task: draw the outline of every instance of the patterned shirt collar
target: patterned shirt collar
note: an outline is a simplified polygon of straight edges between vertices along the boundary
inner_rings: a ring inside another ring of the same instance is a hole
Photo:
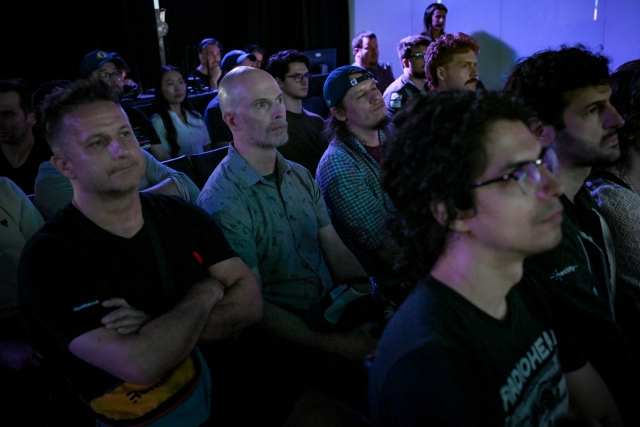
[[[230,142],[227,157],[227,162],[229,170],[231,171],[230,178],[239,185],[245,188],[248,188],[255,185],[260,182],[268,185],[272,185],[241,156],[236,150],[233,142]],[[290,166],[280,153],[276,151],[276,168],[278,172],[278,184],[281,184],[283,173],[290,173]]]

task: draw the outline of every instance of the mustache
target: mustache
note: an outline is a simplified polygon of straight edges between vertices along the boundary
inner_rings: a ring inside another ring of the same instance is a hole
[[[468,80],[465,84],[476,83],[478,82],[478,79],[474,77],[474,78]]]
[[[288,124],[285,119],[285,121],[277,122],[273,123],[268,126],[268,131],[270,131],[280,127],[284,125],[285,126],[288,128]]]
[[[138,164],[140,163],[133,159],[129,159],[131,160],[126,160],[119,164],[111,170],[114,172],[129,168],[130,167],[140,165]]]
[[[614,136],[617,136],[619,130],[615,129],[606,134],[602,137],[600,142],[601,144],[605,144],[607,140]]]

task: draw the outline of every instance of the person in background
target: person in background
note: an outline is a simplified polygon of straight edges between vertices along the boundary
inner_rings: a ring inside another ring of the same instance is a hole
[[[210,150],[211,142],[202,116],[192,107],[187,96],[187,84],[183,73],[179,68],[169,65],[161,67],[156,77],[154,104],[156,112],[151,119],[153,125],[160,138],[165,149],[172,159],[184,155],[189,156]]]
[[[266,66],[266,62],[264,58],[266,51],[264,48],[257,44],[250,44],[243,48],[244,52],[253,54],[255,56],[256,60],[253,66],[256,68],[264,69]]]
[[[417,93],[425,93],[428,89],[426,85],[425,62],[425,54],[428,47],[431,42],[428,38],[422,35],[404,37],[400,42],[397,49],[403,70],[402,75],[397,79],[384,91],[383,96],[384,101],[387,108],[387,114],[391,117],[406,103],[409,97]]]
[[[195,85],[208,88],[211,90],[217,90],[219,81],[222,75],[221,65],[221,61],[223,50],[221,43],[217,40],[213,38],[205,38],[198,44],[198,52],[199,64],[189,76],[195,81]]]
[[[11,79],[0,80],[0,176],[9,177],[25,194],[34,194],[34,184],[39,165],[43,162],[50,159],[52,153],[44,137],[34,134],[33,129],[36,124],[36,116],[32,104],[32,92],[28,83],[22,79],[15,78]]]
[[[615,250],[617,279],[617,294],[624,296],[618,300],[626,303],[617,307],[616,319],[626,330],[630,330],[632,336],[639,336],[640,332],[637,318],[640,307],[640,59],[623,64],[610,76],[611,94],[611,103],[626,122],[618,131],[618,142],[620,149],[620,158],[611,165],[604,165],[594,168],[585,184],[596,203],[600,212],[609,226]]]
[[[426,8],[423,19],[424,29],[422,35],[428,37],[431,41],[435,41],[439,37],[446,33],[444,32],[448,10],[445,5],[438,3],[432,3]]]
[[[122,74],[119,68],[123,66],[123,61],[121,57],[114,57],[111,54],[101,50],[96,50],[85,55],[80,65],[80,78],[95,81],[99,80],[103,81],[111,86],[122,100],[124,93],[124,88],[122,80]],[[122,105],[121,106],[127,116],[135,134],[136,139],[143,148],[148,150],[155,158],[161,161],[167,160],[171,157],[164,148],[148,117],[140,110],[134,107]]]
[[[425,71],[427,82],[431,90],[438,91],[454,90],[465,91],[475,91],[478,84],[477,60],[476,56],[480,50],[480,46],[476,39],[463,33],[445,34],[430,44],[425,54]]]
[[[384,93],[387,87],[395,80],[389,63],[385,63],[379,62],[379,52],[377,38],[373,32],[369,31],[362,31],[355,36],[352,41],[353,54],[355,62],[352,65],[363,68],[370,72],[376,79],[376,85],[380,93]]]
[[[323,135],[324,123],[323,119],[319,116],[306,110],[302,106],[302,101],[307,95],[309,87],[310,74],[308,69],[309,65],[309,60],[307,56],[295,50],[285,50],[272,55],[269,59],[266,70],[275,79],[283,94],[286,111],[286,117],[289,137],[287,143],[278,147],[278,151],[287,159],[303,165],[314,176],[321,157],[327,147],[327,143]]]

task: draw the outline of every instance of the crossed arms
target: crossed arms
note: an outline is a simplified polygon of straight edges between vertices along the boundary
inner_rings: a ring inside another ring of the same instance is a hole
[[[125,381],[140,384],[151,384],[163,373],[183,360],[198,343],[226,337],[260,320],[262,313],[262,302],[258,285],[255,278],[246,265],[237,256],[217,263],[208,268],[209,277],[194,284],[187,293],[172,309],[141,326],[139,331],[131,333],[118,333],[117,320],[107,314],[102,322],[112,326],[94,329],[75,338],[69,344],[70,352],[81,359]],[[141,313],[139,322],[146,320]],[[121,332],[130,332],[129,328]]]

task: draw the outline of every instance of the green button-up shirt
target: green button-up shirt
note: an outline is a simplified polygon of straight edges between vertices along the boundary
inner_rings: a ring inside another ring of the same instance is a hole
[[[285,159],[278,152],[276,160],[277,182],[269,182],[245,161],[235,149],[232,142],[227,156],[214,171],[202,190],[197,203],[213,216],[224,232],[230,244],[250,268],[258,267],[262,283],[263,299],[293,312],[300,314],[318,301],[334,285],[320,248],[318,230],[331,224],[321,192],[306,168]]]

